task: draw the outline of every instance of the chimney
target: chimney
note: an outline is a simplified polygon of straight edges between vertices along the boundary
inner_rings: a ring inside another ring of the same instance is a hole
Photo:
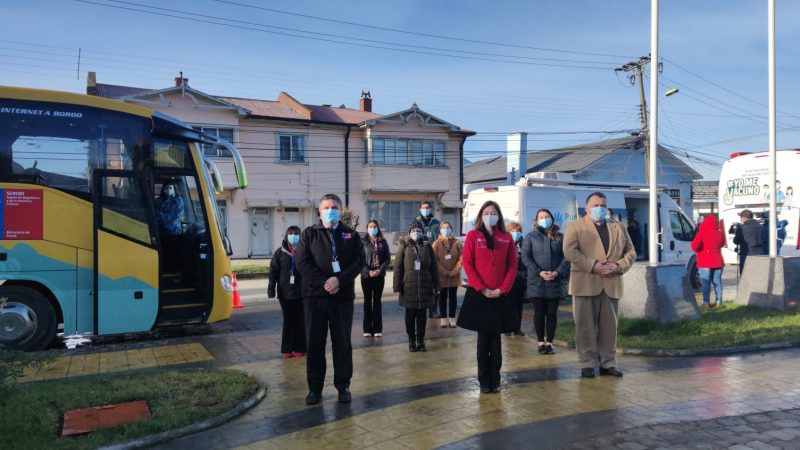
[[[362,91],[361,98],[359,104],[360,105],[359,110],[367,112],[372,112],[372,101],[370,91]]]
[[[527,132],[510,133],[507,137],[507,180],[509,185],[514,185],[518,180],[526,175],[527,171]]]
[[[183,76],[183,72],[180,72],[180,76],[174,78],[175,86],[178,87],[185,85],[188,86],[188,78],[184,78]]]
[[[92,71],[89,71],[87,77],[87,84],[86,91],[87,95],[92,95],[96,97],[97,93],[96,72]]]

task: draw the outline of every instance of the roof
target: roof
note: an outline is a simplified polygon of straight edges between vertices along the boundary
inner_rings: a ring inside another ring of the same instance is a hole
[[[134,95],[145,92],[151,91],[151,89],[126,86],[119,85],[105,84],[98,83],[96,86],[96,96],[101,97],[115,99],[120,97],[124,97]]]
[[[609,155],[621,149],[634,149],[642,147],[642,139],[638,136],[628,136],[622,138],[612,139],[567,147],[537,151],[528,151],[527,156],[528,168],[526,173],[543,172],[558,172],[573,173],[578,172],[590,166]],[[464,177],[465,183],[473,183],[507,179],[507,158],[503,155],[490,158],[464,165]],[[694,179],[701,179],[701,175],[664,147],[659,146],[659,158],[662,162],[679,170]]]

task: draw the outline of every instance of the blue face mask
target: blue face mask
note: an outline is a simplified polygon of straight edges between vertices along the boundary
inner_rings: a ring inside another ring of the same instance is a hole
[[[605,222],[607,213],[607,208],[600,206],[591,209],[590,212],[592,219],[596,222]]]
[[[166,189],[165,190],[165,194],[169,197],[174,197],[175,195],[175,191],[174,187],[170,187]]]
[[[376,228],[368,228],[368,234],[371,236],[377,236],[378,232],[378,229]]]
[[[424,208],[419,210],[422,217],[427,217],[430,215],[431,211],[430,209]]]
[[[446,237],[450,237],[451,233],[452,235],[452,230],[449,228],[445,229],[443,229],[441,230],[441,234]]]
[[[288,243],[294,246],[295,245],[296,245],[299,243],[300,237],[299,235],[288,235],[287,238]]]
[[[552,219],[548,217],[548,218],[543,219],[539,219],[537,223],[539,227],[546,229],[550,228],[552,224]]]
[[[512,234],[513,239],[516,241],[520,240],[522,237],[522,233],[518,231],[513,231]]]
[[[330,223],[338,222],[340,219],[340,211],[337,209],[328,209],[322,211],[322,221]]]

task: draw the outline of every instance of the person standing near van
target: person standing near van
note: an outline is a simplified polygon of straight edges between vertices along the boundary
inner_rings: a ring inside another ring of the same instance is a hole
[[[501,383],[500,372],[502,366],[501,333],[516,331],[518,320],[515,306],[509,295],[516,279],[517,263],[516,247],[510,234],[506,232],[500,206],[494,201],[487,201],[481,207],[477,215],[475,228],[467,234],[464,247],[463,266],[468,278],[468,286],[457,322],[459,327],[478,332],[477,351],[478,379],[482,393],[499,392]]]
[[[512,335],[518,336],[522,336],[526,335],[522,331],[522,323],[523,303],[526,295],[527,273],[524,262],[521,258],[521,252],[524,236],[522,230],[522,226],[518,223],[510,220],[505,228],[512,236],[517,253],[518,261],[517,276],[511,294],[510,294],[516,307],[519,320],[517,328],[513,333],[506,333],[506,337]]]
[[[377,220],[371,220],[367,226],[367,239],[363,242],[365,255],[363,268],[361,272],[361,284],[364,297],[364,309],[363,330],[363,337],[382,337],[382,307],[381,300],[385,282],[386,271],[390,263],[390,254],[388,242],[384,239]]]
[[[438,238],[439,234],[440,221],[434,217],[434,213],[432,205],[429,201],[423,201],[420,205],[419,211],[420,215],[415,219],[423,226],[423,236],[429,243],[433,243]],[[428,317],[433,318],[441,315],[436,312],[438,302],[436,302],[428,311]]]
[[[301,357],[306,351],[306,339],[301,286],[301,274],[296,270],[295,255],[295,250],[300,238],[301,229],[296,226],[290,226],[287,230],[281,246],[273,255],[270,264],[268,287],[268,297],[274,299],[277,295],[283,315],[283,322],[281,346],[281,352],[284,358]]]
[[[755,220],[752,211],[748,209],[744,209],[740,214],[741,224],[735,228],[734,238],[733,243],[739,247],[739,274],[743,272],[746,260],[749,255],[760,255],[765,254],[765,246],[763,226]]]
[[[527,268],[527,296],[534,304],[534,326],[538,341],[538,354],[554,354],[553,342],[555,335],[557,321],[558,305],[564,294],[563,286],[569,275],[570,267],[569,261],[565,259],[563,249],[563,235],[559,232],[559,228],[554,222],[552,213],[546,209],[539,209],[536,214],[535,229],[526,236],[522,247],[521,256]]]
[[[607,197],[601,192],[594,192],[587,197],[584,217],[568,223],[563,245],[564,256],[572,264],[568,291],[573,297],[573,311],[576,329],[576,346],[579,359],[584,366],[581,371],[581,377],[590,378],[595,377],[595,365],[599,364],[599,374],[620,377],[624,374],[617,368],[616,355],[616,345],[618,321],[618,303],[623,291],[622,274],[629,270],[637,257],[629,235],[619,222],[607,221]]]
[[[409,236],[400,241],[395,260],[393,284],[394,292],[399,293],[399,304],[406,309],[405,317],[406,329],[408,335],[410,352],[427,352],[424,340],[427,320],[425,309],[433,307],[436,300],[436,294],[440,289],[438,272],[436,260],[432,247],[423,236],[424,231],[421,223],[416,220],[412,220],[409,225]]]
[[[719,227],[717,217],[713,215],[707,215],[699,227],[698,231],[691,245],[693,250],[696,254],[696,263],[699,273],[703,298],[703,308],[710,308],[710,286],[713,282],[716,302],[714,306],[718,307],[722,305],[722,283],[721,278],[724,267],[724,262],[721,249],[726,245],[726,239],[724,233]]]
[[[314,405],[320,402],[326,371],[326,348],[327,334],[330,329],[334,369],[334,384],[338,392],[338,402],[348,403],[352,400],[349,388],[353,370],[351,336],[355,294],[355,279],[360,273],[364,264],[363,247],[359,234],[340,221],[342,204],[340,198],[333,194],[325,194],[320,201],[318,211],[320,219],[318,223],[307,228],[301,234],[300,242],[295,250],[296,265],[302,276],[302,288],[307,339],[307,378],[309,393],[305,399],[306,405]]]
[[[453,230],[450,222],[444,221],[440,226],[439,237],[432,245],[436,259],[438,270],[441,290],[439,296],[440,326],[456,328],[457,290],[461,283],[460,276],[463,247],[460,241],[453,237]]]

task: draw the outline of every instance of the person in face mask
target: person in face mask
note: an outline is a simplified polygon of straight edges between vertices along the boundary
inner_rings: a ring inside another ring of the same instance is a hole
[[[433,250],[424,238],[422,223],[416,220],[412,220],[409,225],[409,236],[401,240],[395,258],[393,285],[394,292],[399,294],[399,304],[406,309],[405,317],[406,329],[408,335],[410,352],[427,351],[424,340],[427,321],[425,310],[434,306],[436,295],[440,289],[440,283],[437,264]]]
[[[373,219],[367,225],[367,236],[363,243],[365,257],[361,275],[361,284],[364,297],[364,309],[363,330],[363,337],[382,337],[382,310],[381,299],[385,282],[386,271],[390,263],[390,254],[388,242],[383,237],[378,221]]]
[[[468,280],[468,286],[457,321],[457,326],[478,332],[477,351],[478,379],[482,393],[500,392],[500,370],[502,365],[501,334],[516,331],[519,322],[515,305],[510,296],[516,278],[518,262],[515,245],[512,237],[506,230],[499,204],[488,200],[481,206],[476,219],[476,227],[467,234],[464,246],[463,264]]]
[[[513,288],[510,294],[516,306],[519,319],[517,329],[512,333],[506,333],[506,336],[522,336],[526,335],[522,331],[522,316],[526,285],[526,270],[520,255],[521,247],[523,242],[524,236],[522,232],[522,226],[518,223],[513,221],[509,221],[505,229],[512,235],[517,253],[518,259],[518,264],[517,277]]]
[[[439,229],[441,225],[440,221],[434,217],[432,204],[428,201],[423,201],[420,205],[419,211],[420,215],[415,220],[419,221],[422,226],[423,236],[429,242],[434,242],[439,237]],[[436,304],[428,310],[428,317],[431,318],[439,317],[440,315],[436,310],[438,305]]]
[[[296,268],[295,251],[300,239],[301,229],[296,226],[290,226],[287,230],[280,249],[274,253],[270,262],[268,289],[268,298],[275,298],[277,294],[283,315],[283,322],[281,346],[281,352],[284,358],[301,357],[306,351],[306,339],[301,286],[301,274]]]
[[[161,192],[155,202],[155,206],[158,224],[161,231],[169,235],[176,236],[183,234],[182,224],[184,217],[184,203],[182,198],[177,195],[177,189],[174,183],[167,181],[162,186]]]
[[[595,366],[599,365],[599,375],[622,377],[622,372],[617,368],[616,350],[618,303],[623,291],[622,274],[628,271],[637,257],[632,241],[624,227],[617,221],[607,221],[607,198],[602,192],[594,192],[587,197],[585,208],[586,214],[583,218],[568,223],[563,245],[564,256],[572,264],[568,291],[573,297],[573,311],[576,329],[576,349],[582,365],[581,376],[589,379],[595,377]]]
[[[460,241],[453,236],[453,230],[451,224],[445,220],[440,226],[439,237],[432,245],[437,262],[441,289],[439,297],[439,310],[441,314],[440,326],[456,328],[457,290],[461,283],[460,276],[463,247]]]
[[[555,354],[552,343],[555,335],[559,302],[564,296],[564,284],[569,277],[570,263],[564,257],[562,244],[563,237],[554,221],[552,213],[546,209],[541,209],[536,213],[533,231],[527,235],[522,246],[521,257],[527,269],[526,277],[527,281],[526,297],[534,304],[534,326],[538,341],[538,354]]]
[[[348,403],[352,400],[349,388],[353,370],[351,336],[355,294],[355,278],[359,276],[364,265],[364,252],[360,235],[347,225],[340,221],[342,202],[336,194],[325,194],[320,201],[318,211],[320,219],[318,223],[305,229],[301,234],[295,253],[297,268],[302,276],[302,290],[307,338],[306,368],[309,393],[305,398],[306,405],[315,405],[321,401],[326,371],[326,342],[329,330],[333,350],[334,384],[338,392],[338,402]]]

